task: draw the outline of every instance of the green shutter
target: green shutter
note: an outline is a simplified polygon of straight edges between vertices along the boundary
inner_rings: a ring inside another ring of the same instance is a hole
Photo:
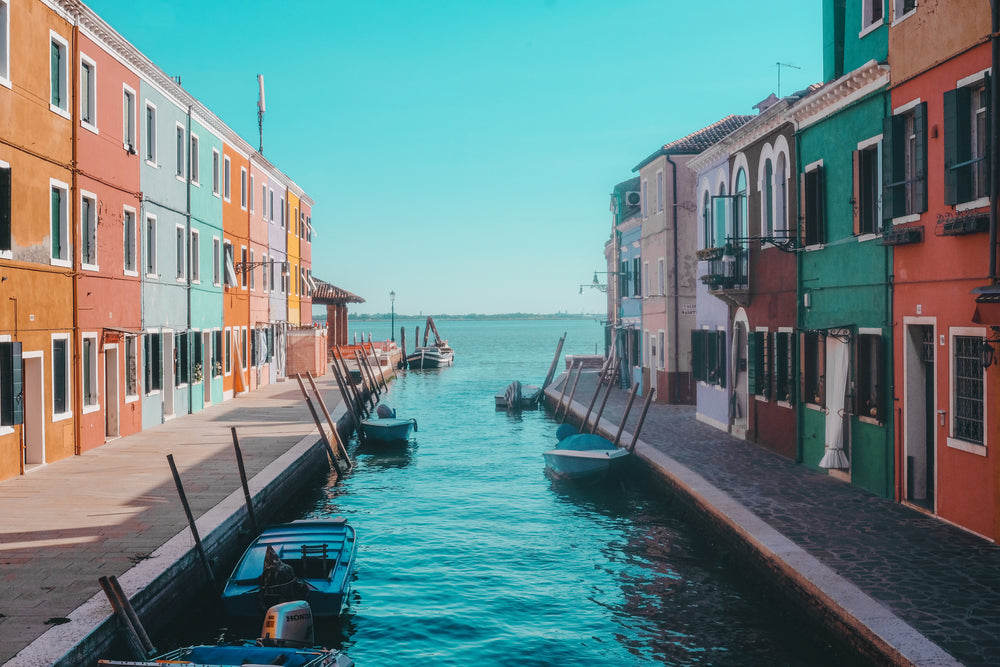
[[[993,122],[992,118],[991,97],[991,73],[986,73],[984,79],[984,105],[986,109],[986,135],[988,139],[985,143],[986,147],[986,151],[983,157],[985,164],[986,196],[992,196],[993,190],[993,180],[991,174],[991,155],[993,148],[992,144],[994,143],[992,127]]]
[[[61,89],[61,49],[59,44],[51,42],[50,71],[50,80],[51,88],[50,103],[58,107],[62,108]]]
[[[760,353],[762,346],[760,338],[762,334],[758,332],[748,332],[747,341],[747,370],[748,390],[750,394],[757,395],[761,393],[758,385],[764,370],[761,361],[758,357]]]
[[[10,250],[12,247],[12,234],[11,221],[12,201],[11,170],[8,168],[0,168],[0,250]]]
[[[918,209],[912,213],[925,212],[927,208],[927,102],[922,102],[915,107],[914,112],[915,155],[916,165],[916,181],[914,186]]]
[[[66,375],[67,355],[67,350],[68,344],[66,340],[55,340],[53,346],[53,413],[58,414],[66,412],[67,408],[67,379]]]
[[[62,237],[61,210],[61,191],[54,187],[51,191],[51,257],[54,259],[62,259],[62,248],[61,241]]]
[[[945,160],[944,164],[945,190],[945,203],[950,206],[961,202],[959,191],[959,171],[955,166],[964,161],[962,154],[962,147],[959,137],[960,133],[959,110],[962,106],[963,100],[967,103],[968,99],[967,92],[963,94],[963,88],[945,91],[943,98],[943,125]]]
[[[897,201],[901,204],[904,200],[902,196],[897,196],[898,191],[895,185],[895,173],[905,173],[902,168],[902,156],[897,154],[902,148],[901,133],[897,134],[899,126],[899,117],[895,116],[883,118],[882,159],[882,168],[883,190],[882,213],[883,220],[889,221],[896,216]]]
[[[724,331],[717,331],[715,336],[716,350],[716,362],[717,376],[719,380],[718,385],[721,387],[726,387],[726,359],[727,355],[726,334]]]
[[[0,425],[23,424],[22,370],[21,351],[21,342],[1,342],[0,347],[0,388]]]
[[[705,376],[704,369],[703,330],[695,329],[691,331],[692,359],[692,370],[694,381],[705,381]]]

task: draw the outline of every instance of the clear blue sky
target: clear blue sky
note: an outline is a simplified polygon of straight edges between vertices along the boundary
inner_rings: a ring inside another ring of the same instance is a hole
[[[801,69],[782,68],[781,89],[785,94],[822,80],[821,2],[799,0],[688,2],[677,0],[509,0],[498,1],[294,0],[283,3],[229,2],[222,0],[95,0],[89,6],[169,75],[181,75],[184,87],[254,146],[257,142],[256,74],[264,74],[266,89],[264,155],[315,199],[314,275],[366,298],[352,313],[389,312],[389,291],[395,290],[397,313],[604,312],[604,294],[578,288],[604,267],[603,247],[610,234],[609,193],[615,184],[632,176],[632,168],[660,146],[732,113],[754,113],[752,106],[777,89],[777,61],[798,65]]]

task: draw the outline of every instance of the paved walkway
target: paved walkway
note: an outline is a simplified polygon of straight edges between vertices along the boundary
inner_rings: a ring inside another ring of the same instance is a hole
[[[636,452],[643,458],[676,478],[678,485],[734,518],[734,529],[746,533],[749,540],[770,549],[800,576],[796,586],[813,586],[828,602],[855,616],[898,651],[896,661],[922,664],[1000,665],[1000,547],[907,506],[881,498],[696,421],[692,406],[651,405]],[[613,390],[600,426],[613,437],[627,401],[627,392]],[[597,375],[584,375],[577,390],[574,409],[582,414],[593,397]],[[642,409],[637,397],[625,430],[631,433]],[[562,385],[556,382],[548,391],[549,399],[558,400]]]
[[[105,575],[120,576],[188,527],[165,455],[173,453],[194,517],[201,517],[241,487],[229,426],[236,426],[248,478],[252,478],[310,434],[319,438],[296,381],[288,380],[120,439],[83,454],[35,469],[24,476],[0,482],[0,664],[5,663],[100,591],[98,577]],[[316,381],[331,412],[340,401],[334,377],[329,373]],[[58,626],[68,631],[72,624]]]

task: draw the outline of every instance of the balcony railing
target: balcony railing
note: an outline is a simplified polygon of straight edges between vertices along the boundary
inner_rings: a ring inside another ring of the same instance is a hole
[[[741,245],[729,244],[725,246],[706,249],[698,252],[697,257],[701,260],[707,262],[707,272],[701,276],[701,281],[709,287],[711,291],[749,289],[747,268],[748,250]]]

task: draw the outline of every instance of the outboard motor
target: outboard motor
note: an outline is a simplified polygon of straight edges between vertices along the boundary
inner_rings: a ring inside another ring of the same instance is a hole
[[[260,643],[265,645],[307,647],[314,645],[313,617],[309,604],[304,601],[293,601],[275,605],[269,608],[265,617],[261,635]]]
[[[380,403],[376,408],[376,413],[378,417],[382,419],[395,418],[396,414],[395,410],[384,404]]]

